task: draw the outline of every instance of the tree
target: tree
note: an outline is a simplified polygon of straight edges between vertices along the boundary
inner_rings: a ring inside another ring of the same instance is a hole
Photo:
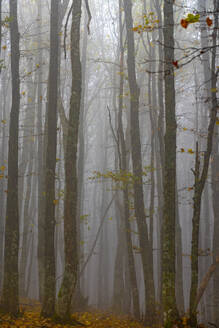
[[[174,72],[174,68],[173,64],[174,60],[174,15],[173,10],[174,0],[164,1],[164,27],[163,31],[164,43],[164,58],[165,92],[165,116],[166,130],[164,142],[165,146],[164,173],[163,181],[164,203],[163,213],[162,236],[162,302],[165,326],[168,326],[174,323],[179,317],[176,304],[175,285],[175,281],[176,277],[175,272],[175,262],[176,258],[175,253],[176,249],[175,245],[176,209],[176,127],[175,104],[175,93]]]
[[[217,120],[217,108],[218,104],[216,94],[217,79],[216,64],[216,46],[218,30],[218,5],[217,1],[214,1],[215,23],[213,37],[213,42],[211,62],[211,102],[210,117],[208,126],[207,141],[206,150],[204,153],[204,158],[202,166],[201,165],[199,146],[198,141],[196,144],[196,153],[195,170],[193,171],[195,180],[194,187],[194,193],[193,200],[194,204],[193,208],[192,229],[192,239],[191,262],[191,278],[190,301],[190,315],[192,324],[196,325],[197,321],[196,302],[198,290],[198,283],[199,265],[198,261],[199,255],[199,235],[200,223],[201,203],[203,191],[205,186],[208,174],[210,159],[212,153],[214,136],[215,124]],[[215,185],[213,181],[213,195],[215,195]],[[214,250],[218,249],[217,248],[214,239]],[[217,255],[214,253],[214,261]],[[213,203],[214,210],[215,212],[215,203]],[[216,216],[215,218],[215,222],[217,225]],[[215,174],[214,167],[213,167],[213,171]],[[217,226],[215,224],[215,229]]]
[[[134,202],[135,212],[138,228],[140,246],[144,277],[145,293],[145,304],[146,308],[145,313],[145,319],[149,324],[155,321],[155,296],[153,274],[153,266],[151,265],[152,253],[151,244],[149,243],[149,239],[144,206],[144,201],[142,179],[142,168],[141,147],[139,123],[139,99],[140,91],[136,81],[135,58],[135,50],[132,13],[132,4],[130,0],[125,0],[124,5],[125,19],[127,35],[127,56],[128,78],[130,93],[130,113],[132,125],[131,128],[131,151],[133,168],[133,172],[135,177],[134,188]]]
[[[17,316],[19,312],[18,269],[18,258],[19,236],[19,222],[18,199],[18,132],[19,120],[20,98],[20,89],[19,66],[20,53],[19,48],[19,35],[17,13],[17,0],[10,0],[10,27],[11,49],[11,64],[12,86],[12,102],[10,118],[9,137],[8,162],[8,181],[5,230],[4,266],[4,273],[3,292],[1,304],[3,310]]]
[[[72,77],[72,85],[69,116],[67,140],[66,145],[65,172],[64,220],[65,265],[63,281],[58,295],[57,312],[60,317],[64,319],[70,317],[71,312],[71,303],[77,280],[78,266],[78,256],[77,233],[77,217],[78,199],[77,176],[77,155],[79,122],[81,101],[81,86],[82,80],[80,56],[80,33],[81,11],[81,0],[73,1],[72,12],[71,41],[71,55]]]
[[[130,217],[128,187],[126,181],[123,184],[123,218],[125,230],[125,236],[127,252],[130,281],[131,288],[133,301],[133,308],[135,317],[138,318],[140,317],[139,295],[137,283],[135,263],[134,258],[132,246],[131,233],[130,235],[131,228],[129,218]],[[120,74],[119,97],[118,120],[118,139],[119,143],[118,147],[119,159],[119,169],[124,172],[128,171],[127,170],[127,156],[126,145],[123,127],[122,113],[123,105],[124,79],[124,59],[125,51],[123,41],[122,3],[122,0],[119,0],[119,26],[120,40],[119,44],[120,54]]]
[[[51,0],[50,32],[50,58],[49,69],[48,92],[48,104],[47,113],[48,127],[46,159],[45,176],[45,221],[44,219],[45,229],[45,267],[44,290],[42,309],[41,313],[43,316],[48,317],[52,316],[55,311],[55,294],[56,290],[55,269],[54,230],[55,232],[55,207],[56,203],[55,192],[55,179],[56,157],[57,131],[57,104],[58,82],[58,24],[59,0]]]

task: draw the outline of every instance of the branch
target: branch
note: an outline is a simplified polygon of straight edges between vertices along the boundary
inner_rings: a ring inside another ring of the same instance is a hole
[[[89,6],[88,0],[85,0],[86,9],[88,17],[88,21],[87,26],[88,33],[90,36],[90,23],[92,18]]]
[[[114,194],[104,213],[100,221],[100,223],[95,239],[90,251],[90,252],[87,257],[87,258],[82,267],[80,271],[80,276],[81,276],[85,269],[93,253],[95,248],[101,231],[104,221],[105,217],[113,202],[115,198],[116,194]]]
[[[113,128],[111,116],[110,110],[109,106],[107,106],[109,117],[109,122],[113,137],[115,140],[117,147],[119,157],[119,161],[120,163],[119,167],[121,167],[121,156],[119,142],[118,138],[116,136],[115,132]]]
[[[219,256],[217,256],[215,261],[209,268],[206,274],[202,280],[197,293],[196,300],[194,306],[193,312],[195,312],[202,297],[212,276],[216,269],[219,263]]]
[[[66,60],[66,45],[67,29],[68,23],[70,15],[73,9],[73,2],[69,10],[66,21],[64,31],[64,57]]]

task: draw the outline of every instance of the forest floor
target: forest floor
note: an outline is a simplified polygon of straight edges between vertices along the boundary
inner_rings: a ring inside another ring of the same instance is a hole
[[[49,319],[42,318],[40,315],[40,307],[35,303],[34,305],[26,306],[26,303],[21,310],[21,314],[18,318],[14,318],[8,315],[0,315],[0,328],[57,328],[69,328],[74,326],[73,325],[67,324],[63,324],[57,323]],[[94,311],[90,312],[86,312],[76,313],[71,317],[75,322],[79,322],[80,324],[75,323],[74,325],[75,328],[83,327],[96,328],[145,328],[142,324],[130,318],[117,316],[110,313],[106,313]]]

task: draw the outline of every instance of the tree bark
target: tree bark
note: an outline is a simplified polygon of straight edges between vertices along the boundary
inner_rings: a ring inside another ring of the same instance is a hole
[[[17,0],[10,0],[10,27],[11,49],[11,63],[12,85],[12,104],[10,117],[9,138],[8,161],[8,180],[7,199],[6,212],[5,235],[4,268],[4,272],[3,293],[1,303],[3,310],[17,316],[19,312],[18,269],[19,228],[18,193],[18,138],[19,120],[20,98],[19,58],[20,60],[19,41],[20,38],[18,29],[17,8]]]
[[[209,164],[213,146],[214,129],[217,116],[217,100],[215,90],[217,85],[216,64],[216,43],[218,31],[218,15],[217,13],[219,5],[217,1],[215,0],[214,3],[215,18],[213,38],[212,63],[211,61],[211,105],[210,118],[208,127],[207,142],[206,150],[204,154],[204,158],[202,171],[200,173],[200,161],[198,149],[198,143],[196,149],[196,165],[194,175],[195,175],[194,194],[193,200],[194,204],[193,216],[192,239],[191,262],[191,278],[190,301],[190,315],[192,322],[195,326],[197,323],[197,314],[195,306],[195,302],[197,297],[198,283],[198,277],[199,267],[198,263],[199,239],[199,231],[200,219],[201,203],[202,195],[205,185],[208,173]]]
[[[73,3],[72,15],[71,38],[71,54],[72,76],[72,87],[70,104],[69,123],[66,149],[65,168],[65,185],[64,214],[64,225],[65,257],[65,265],[63,281],[58,295],[57,312],[62,319],[69,318],[70,314],[72,297],[76,286],[78,269],[77,220],[78,197],[77,176],[77,152],[79,131],[79,122],[81,99],[81,86],[82,80],[80,56],[80,32],[81,10],[81,0],[78,0]]]
[[[175,271],[176,251],[175,241],[176,211],[176,128],[175,103],[175,87],[173,62],[174,60],[174,15],[173,10],[174,0],[164,1],[164,27],[163,31],[164,41],[164,63],[165,85],[165,110],[166,130],[164,142],[165,146],[164,165],[164,177],[163,181],[164,201],[162,233],[162,302],[165,325],[173,324],[174,321],[178,319],[179,315],[176,303],[175,286],[176,275]]]
[[[55,309],[55,293],[56,289],[55,272],[55,253],[54,244],[55,222],[55,180],[56,158],[57,130],[57,103],[58,81],[58,24],[59,0],[51,0],[50,37],[50,59],[49,70],[48,93],[48,108],[47,115],[48,123],[47,150],[46,157],[45,180],[45,237],[45,268],[44,291],[42,309],[41,314],[46,317],[50,317],[54,315]]]
[[[141,251],[141,256],[143,267],[145,291],[145,320],[149,324],[154,322],[155,318],[155,295],[153,275],[152,256],[152,250],[149,241],[148,231],[144,206],[144,201],[142,179],[142,167],[141,148],[139,122],[139,97],[140,91],[136,81],[135,58],[134,31],[133,33],[132,4],[130,0],[126,0],[124,3],[125,18],[127,34],[127,57],[128,75],[130,94],[130,113],[132,125],[131,128],[131,151],[133,168],[133,172],[135,177],[134,188],[134,198],[135,214],[137,222],[139,235],[139,239]]]

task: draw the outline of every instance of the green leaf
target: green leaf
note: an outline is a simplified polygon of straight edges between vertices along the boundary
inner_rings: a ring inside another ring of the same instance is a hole
[[[190,14],[187,15],[186,21],[189,23],[194,23],[199,22],[200,18],[200,14],[196,14],[196,15],[190,13]]]

